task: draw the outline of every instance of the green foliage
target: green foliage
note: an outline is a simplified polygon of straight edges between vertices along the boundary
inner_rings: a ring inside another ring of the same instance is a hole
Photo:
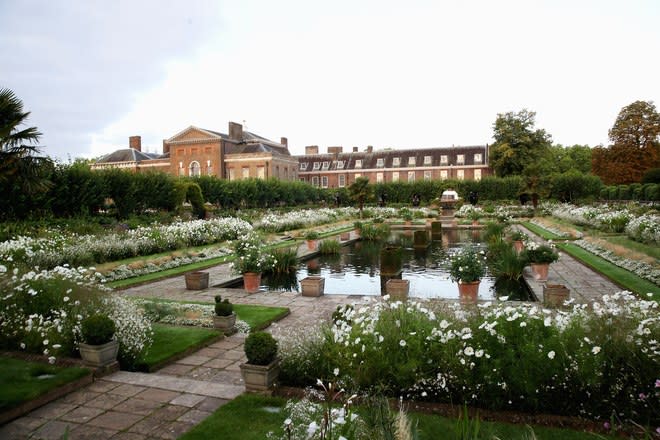
[[[572,202],[578,200],[599,197],[603,184],[598,176],[583,174],[574,170],[565,173],[553,175],[551,179],[551,197],[563,202]]]
[[[389,236],[390,232],[390,228],[389,224],[385,223],[362,223],[358,230],[360,231],[360,236],[362,240],[371,241],[379,241],[385,239]]]
[[[274,361],[277,356],[277,342],[270,333],[261,331],[250,333],[245,341],[244,348],[248,363],[256,365],[267,365]]]
[[[193,182],[188,182],[186,190],[186,200],[190,203],[192,207],[193,213],[198,219],[203,219],[206,211],[204,205],[204,199],[200,187],[197,183]]]
[[[298,263],[298,259],[296,249],[291,247],[287,248],[282,248],[271,251],[271,260],[274,261],[272,268],[268,271],[276,274],[286,274],[290,273],[296,269]]]
[[[641,184],[652,183],[660,184],[660,167],[656,168],[652,168],[647,170],[643,175],[641,180]]]
[[[358,205],[360,211],[360,215],[362,215],[362,211],[364,206],[371,198],[373,194],[373,189],[369,183],[369,179],[365,177],[358,177],[349,187],[349,191],[351,199]]]
[[[450,277],[454,282],[468,283],[480,280],[485,275],[486,267],[483,254],[470,247],[466,247],[451,257],[450,265],[449,269]]]
[[[107,315],[101,314],[95,314],[84,319],[81,323],[81,335],[84,342],[91,345],[100,345],[111,341],[116,330],[115,323]]]
[[[305,233],[305,239],[308,240],[316,240],[320,237],[320,233],[318,231],[314,230],[310,230]]]
[[[320,254],[325,255],[336,255],[340,254],[341,250],[341,244],[337,240],[331,239],[326,240],[322,240],[319,244],[318,250]]]
[[[214,308],[216,316],[230,316],[233,312],[233,304],[230,303],[228,299],[226,299],[223,301],[220,295],[216,295],[214,299],[215,299],[215,303]]]
[[[551,247],[547,245],[534,245],[530,244],[522,253],[522,257],[529,263],[541,264],[546,263],[552,263],[558,260],[559,257],[557,252]]]

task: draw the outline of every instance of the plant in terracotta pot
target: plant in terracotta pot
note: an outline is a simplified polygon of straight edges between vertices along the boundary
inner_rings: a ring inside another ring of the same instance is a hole
[[[523,232],[515,228],[511,233],[510,238],[517,253],[521,253],[525,248],[525,244],[530,238]]]
[[[116,359],[119,347],[118,341],[112,339],[116,330],[115,322],[104,314],[94,314],[81,321],[81,341],[79,344],[79,349],[81,356],[85,363],[94,367],[103,367],[112,364]]]
[[[261,279],[261,273],[269,269],[269,262],[272,262],[268,254],[263,251],[263,240],[256,234],[249,234],[243,238],[238,240],[234,244],[234,256],[233,269],[235,272],[243,275],[245,290],[251,293],[258,292]]]
[[[455,254],[451,258],[449,271],[451,280],[458,283],[459,293],[461,303],[476,303],[480,279],[485,275],[486,267],[484,254],[470,247],[466,247]]]
[[[530,242],[525,250],[523,251],[522,256],[531,267],[534,274],[534,278],[538,281],[543,281],[547,280],[549,265],[559,259],[559,255],[551,245],[540,245],[534,242]]]
[[[316,248],[316,243],[319,238],[320,238],[320,234],[316,231],[315,230],[311,230],[306,232],[305,237],[307,244],[309,250],[315,250]]]
[[[276,379],[279,372],[279,359],[277,358],[278,344],[274,337],[266,332],[261,331],[250,333],[245,341],[244,349],[247,360],[246,364],[241,364],[240,367],[246,387],[246,391],[266,391],[272,386]]]
[[[233,330],[236,320],[236,315],[233,310],[233,305],[227,299],[223,300],[220,295],[215,295],[215,306],[214,327],[220,329],[225,333],[229,333]]]

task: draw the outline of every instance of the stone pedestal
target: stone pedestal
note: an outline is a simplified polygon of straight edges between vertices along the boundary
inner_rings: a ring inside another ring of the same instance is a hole
[[[300,281],[301,288],[301,292],[302,296],[311,297],[318,297],[324,295],[324,285],[325,281],[324,277],[318,276],[309,276]]]
[[[410,280],[398,279],[392,278],[394,279],[389,279],[386,283],[386,292],[392,300],[404,301],[408,299]]]
[[[569,299],[570,294],[570,290],[566,286],[559,284],[546,284],[543,288],[543,293],[544,305],[552,307],[561,307],[565,301]]]

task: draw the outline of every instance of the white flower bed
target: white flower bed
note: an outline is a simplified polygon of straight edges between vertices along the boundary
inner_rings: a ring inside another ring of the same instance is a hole
[[[208,304],[183,303],[169,302],[159,302],[147,299],[133,299],[135,305],[145,310],[145,316],[152,322],[175,325],[180,325],[197,326],[210,328],[214,328],[213,318],[215,311],[214,305]],[[236,319],[235,329],[240,333],[247,334],[250,330],[250,326],[245,321]]]
[[[605,231],[614,232],[623,232],[627,224],[633,217],[632,213],[627,209],[615,209],[607,205],[591,206],[584,206],[580,207],[570,204],[557,204],[552,211],[552,215],[558,218],[571,222],[575,224],[588,226]]]
[[[254,223],[254,227],[265,231],[274,232],[279,232],[291,229],[296,229],[328,223],[357,215],[357,209],[353,208],[337,208],[335,209],[327,208],[317,209],[296,210],[286,213],[267,213],[261,219]]]
[[[630,222],[626,226],[625,231],[628,236],[636,241],[653,244],[660,244],[660,215],[646,214],[628,221]]]

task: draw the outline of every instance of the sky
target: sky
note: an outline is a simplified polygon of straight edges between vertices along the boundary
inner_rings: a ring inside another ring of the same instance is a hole
[[[638,100],[660,102],[660,0],[437,0],[433,1],[347,0],[320,1],[194,0],[0,0],[0,87],[12,89],[31,113],[27,126],[36,126],[43,134],[40,143],[44,154],[62,161],[97,157],[128,146],[128,136],[141,135],[143,151],[161,152],[163,141],[191,125],[226,133],[229,120],[245,124],[248,130],[275,141],[287,136],[291,154],[303,154],[305,145],[331,146],[389,148],[436,147],[492,143],[493,125],[498,114],[526,109],[536,112],[536,127],[547,130],[556,144],[608,145],[608,132],[621,108]]]

